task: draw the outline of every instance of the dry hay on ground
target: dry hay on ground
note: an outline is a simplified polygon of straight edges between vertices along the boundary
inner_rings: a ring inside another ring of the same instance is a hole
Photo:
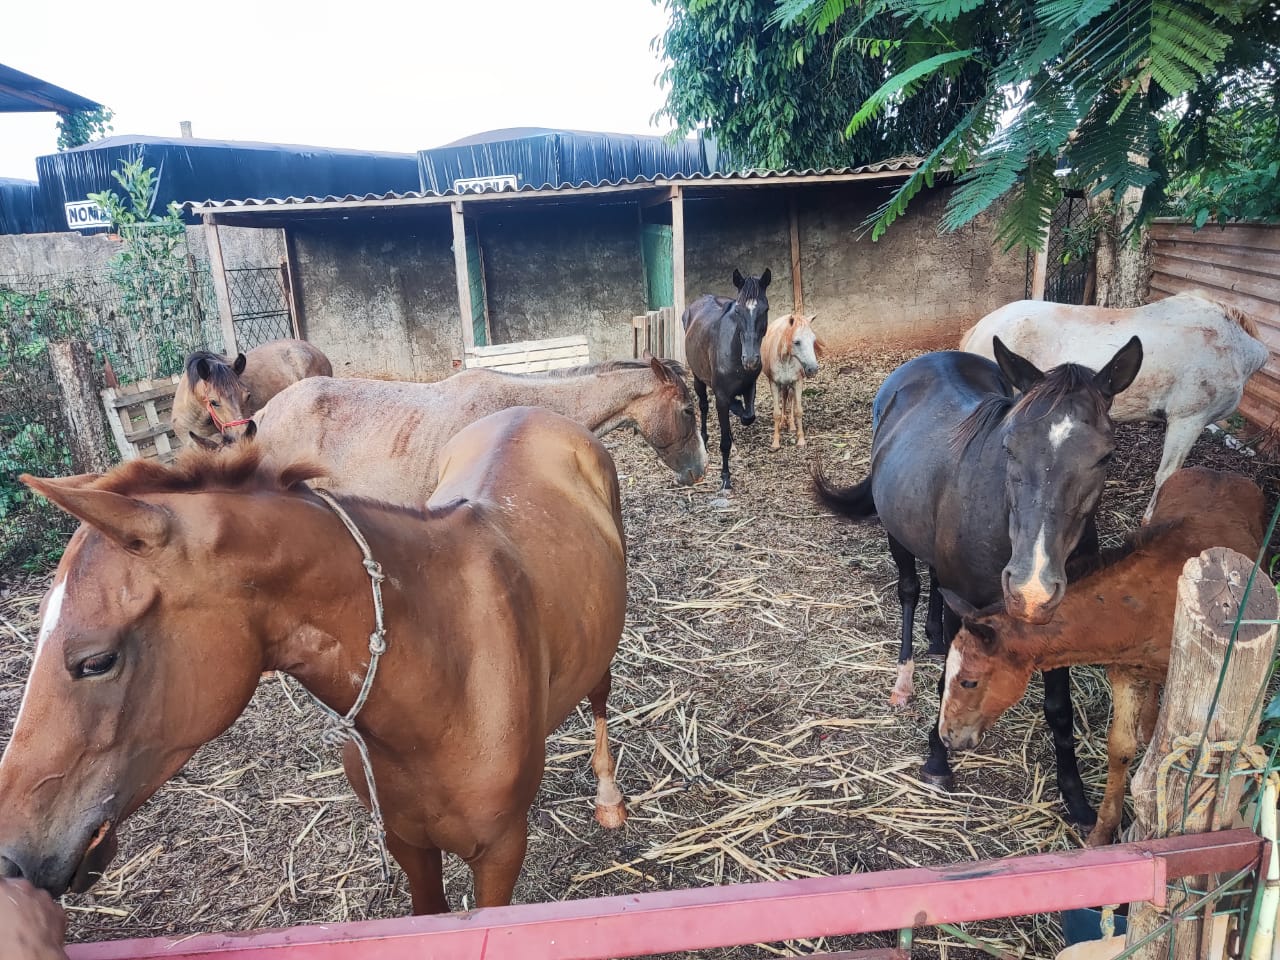
[[[631,818],[625,830],[606,834],[592,821],[591,727],[582,710],[550,739],[545,783],[531,816],[529,853],[516,895],[520,903],[954,862],[1075,847],[1080,839],[1061,818],[1050,746],[1034,694],[1001,721],[979,751],[956,758],[959,792],[940,796],[914,779],[935,705],[928,694],[915,710],[895,715],[885,706],[894,675],[898,616],[894,573],[879,525],[842,523],[815,507],[809,495],[808,462],[817,453],[842,480],[866,471],[871,399],[882,378],[907,354],[831,358],[805,392],[808,450],[769,451],[769,412],[751,429],[735,429],[734,492],[726,507],[715,509],[716,455],[707,483],[681,489],[638,438],[610,438],[621,476],[631,562],[629,619],[615,669],[612,728]],[[266,680],[240,722],[205,749],[122,830],[120,856],[92,894],[68,899],[73,941],[400,916],[409,908],[400,872],[388,892],[381,885],[367,819],[341,775],[336,752],[321,745],[321,722],[296,687]],[[1100,514],[1105,540],[1133,527],[1148,498],[1162,440],[1158,427],[1125,427]],[[9,585],[0,602],[0,729],[8,730],[20,698],[44,579]],[[1106,683],[1097,671],[1075,671],[1080,758],[1093,800],[1099,799],[1105,770]],[[971,924],[967,929],[1029,956],[1051,957],[1061,943],[1055,917]],[[1277,466],[1234,453],[1204,436],[1188,461],[1248,472],[1276,491]],[[811,953],[817,943],[705,951],[709,958]],[[975,953],[922,929],[916,942],[919,955]],[[456,907],[469,889],[469,875],[455,857],[448,859],[448,894]],[[867,936],[826,942],[829,949],[888,944],[888,937]],[[938,662],[921,660],[916,688],[928,692],[936,682]]]

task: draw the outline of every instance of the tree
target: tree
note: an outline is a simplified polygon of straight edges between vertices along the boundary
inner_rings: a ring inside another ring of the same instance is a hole
[[[973,98],[985,90],[981,64],[956,62],[952,68],[937,71],[894,106],[892,114],[861,126],[852,137],[844,131],[849,116],[891,75],[898,50],[918,41],[919,28],[886,16],[865,21],[854,13],[838,18],[847,31],[809,29],[810,23],[799,18],[779,23],[775,0],[654,0],[663,4],[671,17],[666,33],[654,41],[656,51],[668,61],[661,78],[668,96],[657,117],[669,119],[680,133],[707,128],[738,167],[815,168],[861,164],[900,155],[929,152],[964,114]]]
[[[923,42],[893,51],[900,59],[892,76],[852,115],[851,131],[871,121],[940,71],[954,69],[957,62],[981,67],[984,88],[915,172],[874,216],[873,236],[882,233],[938,171],[948,167],[961,176],[944,218],[946,228],[958,228],[1003,198],[1006,203],[999,236],[1007,249],[1015,245],[1043,246],[1052,211],[1061,196],[1060,166],[1068,167],[1075,183],[1112,204],[1118,233],[1126,237],[1161,206],[1170,182],[1168,113],[1180,114],[1184,136],[1211,122],[1205,109],[1223,91],[1223,79],[1274,61],[1280,45],[1280,20],[1273,0],[867,0],[778,0],[780,24],[802,25],[814,37],[836,18],[857,33],[883,17],[899,27],[929,28]],[[994,21],[1005,24],[1008,43],[983,48],[973,43]],[[1277,89],[1273,84],[1269,106],[1275,111]],[[855,9],[862,14],[856,21],[847,15]]]
[[[60,115],[58,122],[59,135],[57,141],[57,149],[61,151],[86,144],[102,137],[112,129],[110,123],[113,118],[113,112],[104,106],[89,110],[75,111]]]

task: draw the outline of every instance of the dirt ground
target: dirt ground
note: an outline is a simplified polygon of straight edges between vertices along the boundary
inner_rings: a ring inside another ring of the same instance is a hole
[[[718,507],[714,476],[696,488],[679,488],[640,439],[618,435],[609,438],[622,481],[630,557],[630,614],[615,667],[612,730],[631,818],[624,830],[606,834],[592,820],[591,727],[585,711],[570,719],[549,741],[546,781],[530,817],[530,852],[515,896],[520,903],[955,862],[1076,847],[1081,839],[1061,817],[1049,740],[1039,713],[1038,683],[976,752],[956,757],[958,791],[945,796],[923,788],[915,777],[936,705],[929,694],[905,713],[888,710],[899,618],[894,572],[879,525],[842,523],[814,505],[809,493],[808,464],[815,454],[843,481],[861,477],[868,458],[871,399],[881,380],[907,353],[831,357],[806,390],[808,449],[769,450],[768,399],[755,426],[736,430],[733,496]],[[266,679],[246,713],[227,734],[205,747],[124,829],[114,867],[91,894],[66,899],[74,942],[404,915],[409,905],[402,874],[383,886],[367,820],[340,772],[336,752],[321,744],[321,720],[292,681]],[[1125,426],[1099,515],[1105,543],[1132,529],[1149,496],[1162,436],[1159,427]],[[0,593],[0,730],[8,732],[20,699],[46,577],[6,583]],[[1108,688],[1097,670],[1074,673],[1080,758],[1094,803],[1104,778]],[[1048,916],[968,925],[967,930],[1029,957],[1052,957],[1062,943],[1056,919]],[[1205,434],[1188,462],[1247,472],[1263,483],[1273,503],[1280,467],[1262,457],[1247,458]],[[890,944],[889,934],[707,951],[697,956],[744,958]],[[957,942],[922,928],[916,942],[919,956],[975,955]],[[456,908],[469,903],[470,877],[457,859],[446,858],[449,897]],[[921,658],[916,689],[932,689],[940,663]]]

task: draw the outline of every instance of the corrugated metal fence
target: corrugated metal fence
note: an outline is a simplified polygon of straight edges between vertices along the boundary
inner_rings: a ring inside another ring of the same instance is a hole
[[[1260,336],[1272,353],[1266,367],[1250,380],[1239,410],[1252,421],[1264,427],[1280,422],[1280,225],[1247,225],[1207,226],[1196,232],[1187,223],[1160,220],[1151,229],[1153,256],[1149,300],[1156,300],[1187,290],[1201,289],[1225,303],[1245,311],[1258,321]]]

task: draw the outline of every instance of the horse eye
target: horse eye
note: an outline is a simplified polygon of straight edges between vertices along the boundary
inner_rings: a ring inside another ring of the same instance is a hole
[[[968,689],[973,689],[977,687],[977,680],[961,680],[960,683],[961,687]]]
[[[214,399],[210,399],[209,404],[216,408],[220,408],[220,402]]]
[[[802,346],[801,345],[801,340],[797,339],[793,341],[793,346],[798,347]]]
[[[109,672],[115,665],[118,659],[118,654],[114,652],[95,654],[86,658],[76,665],[74,672],[75,679],[79,679],[103,675]]]

